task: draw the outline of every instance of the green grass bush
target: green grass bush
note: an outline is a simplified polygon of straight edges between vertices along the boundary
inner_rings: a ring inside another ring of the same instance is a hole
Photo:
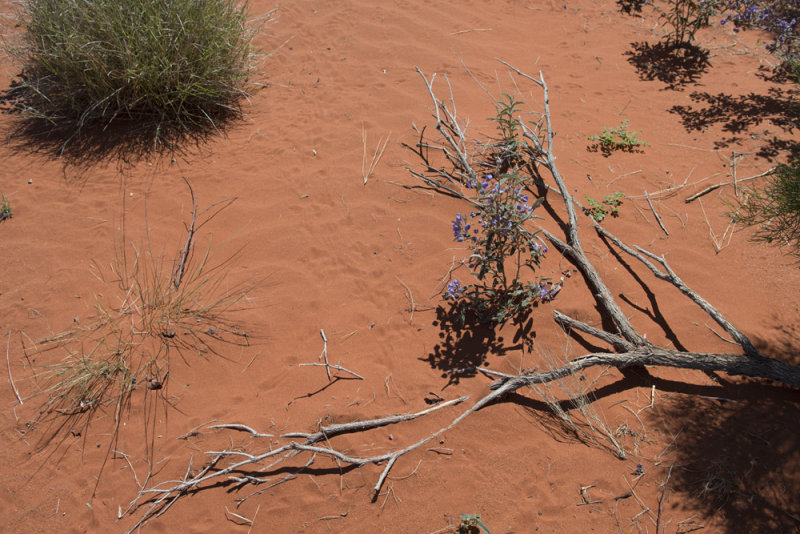
[[[789,247],[789,253],[800,258],[800,166],[796,162],[791,165],[780,164],[763,188],[751,191],[740,204],[733,216],[746,225],[759,227],[753,237],[757,240]]]
[[[222,121],[241,115],[240,100],[247,95],[247,83],[255,65],[251,41],[257,28],[247,16],[246,3],[231,0],[22,0],[19,21],[24,30],[22,41],[11,50],[21,69],[20,79],[5,96],[13,109],[66,142],[91,130],[90,135],[121,124],[126,130],[144,126],[155,145],[169,145],[172,138],[218,131]]]

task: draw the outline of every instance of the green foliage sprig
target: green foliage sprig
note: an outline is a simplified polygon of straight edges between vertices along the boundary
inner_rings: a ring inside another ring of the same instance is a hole
[[[587,139],[595,143],[589,147],[591,151],[595,151],[599,149],[607,155],[616,150],[632,152],[638,148],[647,146],[647,142],[638,138],[639,131],[629,131],[629,120],[623,120],[619,126],[611,128],[605,127],[600,135],[593,135]]]
[[[602,202],[599,201],[590,196],[584,196],[589,206],[583,210],[590,216],[598,223],[602,222],[608,214],[616,218],[619,214],[619,208],[622,204],[625,195],[619,191],[612,194],[604,196]]]
[[[800,258],[800,166],[779,165],[762,189],[750,191],[739,205],[733,216],[739,221],[749,226],[761,226],[754,235],[755,240],[782,245],[788,245],[791,249],[790,253]]]
[[[4,194],[0,193],[0,221],[3,221],[8,218],[11,218],[13,214],[10,203]]]

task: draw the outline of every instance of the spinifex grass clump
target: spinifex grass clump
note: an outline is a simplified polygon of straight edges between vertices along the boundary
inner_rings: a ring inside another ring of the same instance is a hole
[[[534,274],[541,260],[548,248],[525,225],[533,216],[533,211],[543,202],[543,196],[531,202],[526,185],[531,177],[524,172],[525,160],[523,153],[527,144],[519,134],[517,121],[513,116],[521,103],[506,95],[507,101],[499,107],[495,118],[501,135],[500,140],[489,145],[483,166],[493,168],[494,172],[476,180],[468,179],[464,185],[477,193],[472,197],[474,209],[468,216],[458,214],[452,224],[455,240],[468,245],[471,251],[467,264],[477,283],[463,285],[459,279],[452,279],[444,291],[444,299],[453,301],[455,310],[463,324],[468,313],[474,313],[478,319],[500,323],[524,313],[537,302],[551,300],[556,294],[542,279],[527,280],[522,278],[525,268]]]
[[[116,432],[134,391],[141,391],[148,405],[165,400],[169,384],[170,366],[176,355],[184,360],[216,354],[221,344],[249,345],[249,335],[232,320],[250,290],[250,285],[230,285],[227,277],[231,259],[218,261],[210,244],[205,251],[195,249],[196,233],[221,210],[231,204],[232,198],[198,212],[192,190],[194,208],[185,243],[174,259],[154,252],[148,238],[139,245],[120,243],[109,273],[97,272],[98,279],[113,286],[105,298],[98,296],[93,320],[72,330],[39,342],[33,353],[60,349],[68,354],[63,360],[40,371],[36,377],[39,392],[46,396],[38,420],[51,423],[55,434],[88,426],[98,409],[110,406],[114,409],[114,432]],[[146,421],[146,430],[152,430],[153,421]]]
[[[240,114],[239,102],[246,94],[246,83],[254,65],[251,44],[254,28],[248,21],[244,3],[227,0],[25,0],[21,4],[21,24],[24,28],[23,43],[12,50],[22,69],[20,79],[5,96],[14,110],[63,137],[65,144],[89,129],[102,131],[114,124],[133,129],[145,126],[157,147],[168,144],[177,137],[217,130],[220,120]]]
[[[800,257],[800,166],[779,165],[774,174],[763,189],[751,191],[740,204],[735,216],[746,225],[756,225],[761,226],[754,235],[754,239],[780,245],[789,245],[791,254]]]

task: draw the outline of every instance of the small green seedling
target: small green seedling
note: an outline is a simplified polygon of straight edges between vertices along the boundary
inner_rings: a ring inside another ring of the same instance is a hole
[[[0,192],[0,197],[2,197],[2,200],[0,200],[0,221],[3,221],[8,218],[11,218],[13,214],[12,210],[10,206],[10,203],[4,195]]]
[[[482,521],[480,514],[461,514],[461,522],[456,532],[459,534],[472,534],[477,532],[477,526],[488,534],[492,534],[486,525]]]
[[[588,215],[589,215],[598,223],[602,222],[606,216],[618,217],[619,213],[619,209],[625,196],[622,192],[615,192],[614,194],[606,195],[601,202],[589,196],[584,196],[589,206],[583,210]]]
[[[637,148],[647,146],[646,141],[640,139],[636,136],[642,132],[638,131],[628,131],[629,120],[623,120],[620,125],[614,128],[605,127],[600,135],[591,136],[587,139],[595,143],[589,147],[589,151],[594,151],[601,150],[605,155],[609,155],[613,151],[617,150],[631,152],[636,151]]]

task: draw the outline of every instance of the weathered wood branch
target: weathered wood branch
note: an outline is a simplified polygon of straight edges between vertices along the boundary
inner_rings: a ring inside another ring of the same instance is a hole
[[[279,437],[290,442],[258,454],[232,449],[205,452],[212,458],[208,466],[192,476],[191,465],[182,479],[163,482],[147,488],[147,481],[130,506],[134,509],[148,507],[128,532],[132,532],[163,513],[182,496],[226,479],[239,484],[261,484],[269,481],[261,475],[301,453],[311,454],[311,458],[301,467],[268,487],[286,482],[311,465],[317,456],[327,456],[343,463],[358,467],[368,464],[385,464],[372,490],[373,501],[397,460],[453,428],[475,412],[522,388],[555,381],[596,366],[622,368],[634,366],[671,367],[766,379],[800,389],[800,367],[762,355],[746,337],[715,308],[682,281],[663,258],[639,247],[630,247],[596,223],[592,225],[599,235],[643,263],[658,278],[669,282],[698,305],[730,334],[743,350],[743,354],[681,351],[657,346],[638,333],[624,313],[582,247],[576,206],[581,207],[572,196],[557,167],[553,148],[554,134],[549,105],[549,89],[541,73],[535,78],[502,61],[509,69],[540,87],[544,95],[543,119],[531,125],[518,118],[522,135],[529,142],[522,149],[534,182],[541,184],[540,168],[546,168],[556,186],[544,183],[544,187],[559,194],[567,214],[563,239],[546,230],[541,230],[550,243],[581,271],[599,307],[613,322],[615,331],[609,332],[555,311],[553,320],[563,328],[588,334],[610,345],[617,352],[597,352],[578,357],[557,368],[535,373],[509,375],[481,368],[474,369],[497,378],[489,387],[489,392],[438,430],[405,447],[373,456],[361,456],[335,448],[330,440],[342,434],[354,434],[385,426],[412,421],[436,411],[465,402],[467,397],[450,400],[418,412],[324,426],[313,432],[289,432]],[[464,127],[458,122],[452,92],[448,104],[436,97],[434,86],[435,74],[429,79],[418,69],[433,102],[437,129],[444,139],[442,146],[425,142],[424,129],[416,148],[408,147],[420,157],[423,172],[410,169],[411,174],[436,191],[475,203],[459,189],[481,174],[481,161],[474,162],[469,152]],[[208,427],[220,430],[248,432],[254,438],[271,437],[239,422]],[[453,167],[449,169],[433,164],[427,151],[432,149],[438,153]],[[259,476],[241,474],[245,469],[257,469]],[[225,459],[236,460],[224,467],[217,467]],[[327,373],[332,368],[323,349]],[[259,490],[239,502],[263,491]]]

